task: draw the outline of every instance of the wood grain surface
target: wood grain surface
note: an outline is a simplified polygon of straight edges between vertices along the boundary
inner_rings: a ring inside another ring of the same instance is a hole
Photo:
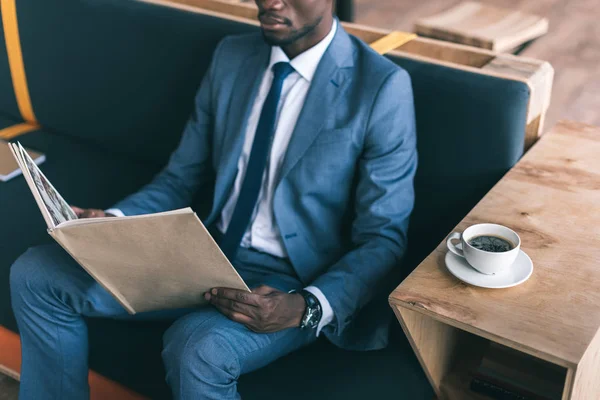
[[[463,283],[447,272],[444,261],[446,246],[444,241],[392,294],[389,302],[431,316],[448,324],[565,367],[576,369],[583,362],[595,365],[599,362],[598,350],[600,321],[600,248],[598,244],[600,232],[600,129],[573,122],[562,122],[542,138],[524,157],[480,202],[454,230],[460,232],[470,225],[485,222],[503,224],[515,230],[522,238],[522,249],[533,259],[534,271],[529,281],[514,288],[496,290],[473,287]]]
[[[576,399],[600,399],[600,331],[598,331],[594,340],[590,345],[580,364],[574,372],[574,379],[568,389],[571,393],[571,398]]]
[[[548,20],[540,16],[519,11],[471,1],[464,1],[451,8],[433,16],[421,18],[415,22],[414,29],[419,35],[441,39],[502,52],[509,51],[521,45],[546,33],[548,29]]]
[[[455,361],[455,355],[458,341],[460,337],[460,332],[452,327],[434,319],[426,317],[422,314],[403,307],[392,307],[412,347],[421,349],[415,353],[421,365],[427,365],[424,371],[438,397],[440,393],[438,390],[444,377],[448,375]]]
[[[536,40],[519,55],[547,61],[555,68],[555,77],[551,103],[546,118],[545,126],[551,127],[560,119],[569,119],[600,126],[600,57],[600,6],[597,0],[481,0],[481,3],[535,14],[549,19],[549,30],[547,34]],[[415,23],[418,19],[437,14],[459,4],[462,0],[423,0],[416,2],[412,1],[382,0],[356,0],[356,22],[388,29],[412,31]]]

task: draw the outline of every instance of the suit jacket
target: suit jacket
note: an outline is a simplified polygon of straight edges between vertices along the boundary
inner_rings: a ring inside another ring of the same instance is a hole
[[[359,313],[376,294],[377,290],[393,270],[398,269],[407,245],[407,228],[414,201],[413,180],[417,163],[414,109],[410,79],[407,73],[357,39],[349,36],[340,25],[334,38],[319,64],[287,150],[274,196],[274,214],[291,262],[303,283],[319,287],[331,304],[336,318],[323,331],[332,342],[341,347],[351,349],[374,349],[386,346],[390,314],[387,304],[381,304],[372,312]],[[168,164],[151,183],[114,206],[129,215],[159,212],[191,206],[194,195],[212,193],[212,208],[203,222],[210,227],[218,218],[232,188],[244,139],[245,126],[263,74],[269,62],[270,48],[259,33],[227,37],[219,43],[196,97],[194,111],[185,129],[179,146],[172,155]]]

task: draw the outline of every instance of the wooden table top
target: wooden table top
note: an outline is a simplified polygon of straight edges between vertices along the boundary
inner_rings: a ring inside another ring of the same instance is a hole
[[[509,346],[566,367],[576,366],[595,336],[600,333],[600,128],[563,120],[539,141],[478,204],[454,230],[460,232],[472,224],[488,222],[506,225],[521,235],[523,249],[533,261],[534,271],[528,281],[515,287],[506,289],[486,289],[468,285],[453,277],[446,269],[444,259],[447,250],[445,240],[406,278],[390,296],[390,303],[416,310],[456,327]]]

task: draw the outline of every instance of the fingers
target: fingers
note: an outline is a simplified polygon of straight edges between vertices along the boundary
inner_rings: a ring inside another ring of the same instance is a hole
[[[107,215],[102,210],[94,209],[84,209],[71,205],[71,208],[78,218],[92,218],[103,217]]]
[[[210,299],[211,304],[212,304],[221,310],[227,310],[233,313],[239,313],[249,317],[254,320],[256,319],[257,309],[256,307],[225,298],[216,296],[212,296]]]
[[[257,294],[252,293],[241,290],[225,288],[212,288],[209,294],[211,298],[214,297],[231,300],[240,303],[246,304],[252,306],[257,307],[261,305],[261,296]]]
[[[83,212],[81,216],[83,218],[93,218],[104,217],[105,215],[103,211],[102,210],[92,209],[85,209],[87,210],[83,210]]]
[[[241,290],[226,288],[214,288],[204,294],[205,299],[217,308],[220,312],[233,321],[243,324],[249,329],[255,332],[266,332],[279,330],[278,325],[273,326],[269,321],[274,309],[273,296],[268,295],[281,292],[271,287],[263,285],[255,289],[252,293]]]
[[[80,216],[81,217],[84,211],[84,210],[78,207],[71,205],[71,207],[73,211],[79,219]]]

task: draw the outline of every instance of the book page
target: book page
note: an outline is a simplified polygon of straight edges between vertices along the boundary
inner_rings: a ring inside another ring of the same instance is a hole
[[[31,177],[28,171],[24,161],[21,156],[20,151],[17,145],[9,142],[9,148],[17,163],[34,198],[46,223],[48,228],[53,228],[52,221],[49,214],[45,208]]]
[[[31,190],[35,197],[36,191],[38,196],[36,199],[43,215],[46,212],[49,217],[51,224],[47,219],[48,229],[54,228],[63,222],[77,219],[77,216],[68,204],[56,190],[27,153],[20,143],[17,143],[20,157],[23,164],[21,167],[25,167],[24,173],[29,176],[28,182]]]

